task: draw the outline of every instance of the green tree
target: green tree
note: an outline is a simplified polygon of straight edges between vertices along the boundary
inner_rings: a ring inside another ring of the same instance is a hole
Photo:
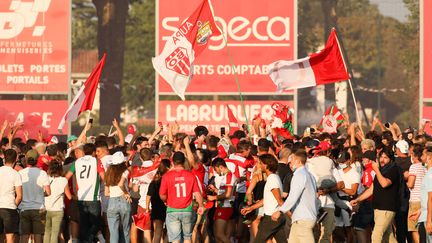
[[[137,1],[131,4],[126,30],[126,41],[127,45],[125,49],[125,74],[123,90],[122,103],[130,109],[138,109],[140,114],[149,113],[149,115],[154,115],[155,101],[155,72],[152,65],[151,57],[155,56],[155,0],[145,0],[143,1]]]
[[[96,11],[93,5],[90,0],[73,0],[72,3],[72,49],[97,49],[97,42],[96,38],[97,32],[97,20]]]

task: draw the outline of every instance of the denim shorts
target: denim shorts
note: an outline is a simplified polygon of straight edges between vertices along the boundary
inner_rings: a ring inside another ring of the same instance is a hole
[[[192,236],[192,232],[194,225],[193,217],[193,213],[191,212],[169,212],[166,216],[166,221],[165,221],[167,229],[168,235],[168,240],[171,242],[175,241],[179,241],[182,239],[187,240],[191,240]]]

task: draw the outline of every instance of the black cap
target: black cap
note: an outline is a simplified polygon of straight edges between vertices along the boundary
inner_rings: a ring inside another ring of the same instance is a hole
[[[376,157],[376,152],[374,151],[369,151],[371,150],[364,152],[362,156],[362,158],[366,158],[373,161],[376,161],[377,155]]]
[[[348,151],[346,150],[345,150],[341,152],[338,157],[336,161],[338,162],[336,163],[343,163],[349,160],[350,160],[351,157]]]

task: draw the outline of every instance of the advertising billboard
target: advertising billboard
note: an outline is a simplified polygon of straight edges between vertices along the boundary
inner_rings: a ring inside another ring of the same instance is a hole
[[[61,1],[47,0],[34,0],[30,1],[16,0],[0,0],[0,93],[4,93],[63,94],[68,94],[70,60],[70,21],[71,9],[70,0]]]
[[[227,105],[228,105],[239,122],[239,126],[246,123],[246,118],[244,115],[242,105],[240,101],[187,101],[183,102],[171,101],[160,101],[159,118],[157,122],[161,122],[164,124],[178,122],[181,131],[188,133],[193,133],[193,129],[198,125],[202,125],[206,126],[211,134],[219,134],[221,127],[225,127],[228,132],[228,124]],[[246,114],[249,124],[256,115],[260,114],[263,119],[268,121],[272,119],[274,112],[271,106],[275,102],[276,102],[293,107],[293,101],[251,101],[249,100],[244,102]]]
[[[30,138],[37,138],[38,132],[42,132],[45,137],[50,134],[59,134],[57,128],[64,113],[68,107],[68,101],[48,100],[0,100],[0,124],[1,126],[6,119],[10,123],[17,125],[18,124],[24,124],[24,126],[21,130],[17,132],[17,136],[22,137],[24,130],[28,132]],[[63,134],[67,134],[68,129],[67,123],[63,129]]]
[[[195,61],[193,68],[194,75],[185,94],[237,94],[238,90],[234,76],[233,65],[242,93],[247,94],[258,94],[275,93],[276,88],[268,75],[267,65],[280,59],[289,60],[296,58],[297,38],[297,0],[275,0],[271,1],[253,0],[238,0],[229,2],[221,1],[211,1],[213,8],[216,22],[223,35],[211,37],[208,49],[203,52]],[[162,51],[166,41],[189,16],[202,0],[189,0],[185,5],[185,1],[169,0],[158,0],[156,8],[156,56]],[[160,94],[174,94],[171,88],[162,77],[157,75],[156,81]]]

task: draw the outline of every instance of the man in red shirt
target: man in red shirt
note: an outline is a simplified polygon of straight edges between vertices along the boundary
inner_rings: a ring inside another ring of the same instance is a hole
[[[184,166],[185,160],[185,155],[181,152],[174,152],[173,159],[174,168],[165,174],[162,178],[160,189],[160,197],[167,205],[167,209],[166,224],[168,232],[168,238],[170,242],[177,243],[183,238],[185,243],[191,243],[193,225],[193,210],[192,201],[194,197],[199,206],[198,213],[202,214],[204,210],[203,205],[203,200],[195,176],[189,171],[185,170]]]

